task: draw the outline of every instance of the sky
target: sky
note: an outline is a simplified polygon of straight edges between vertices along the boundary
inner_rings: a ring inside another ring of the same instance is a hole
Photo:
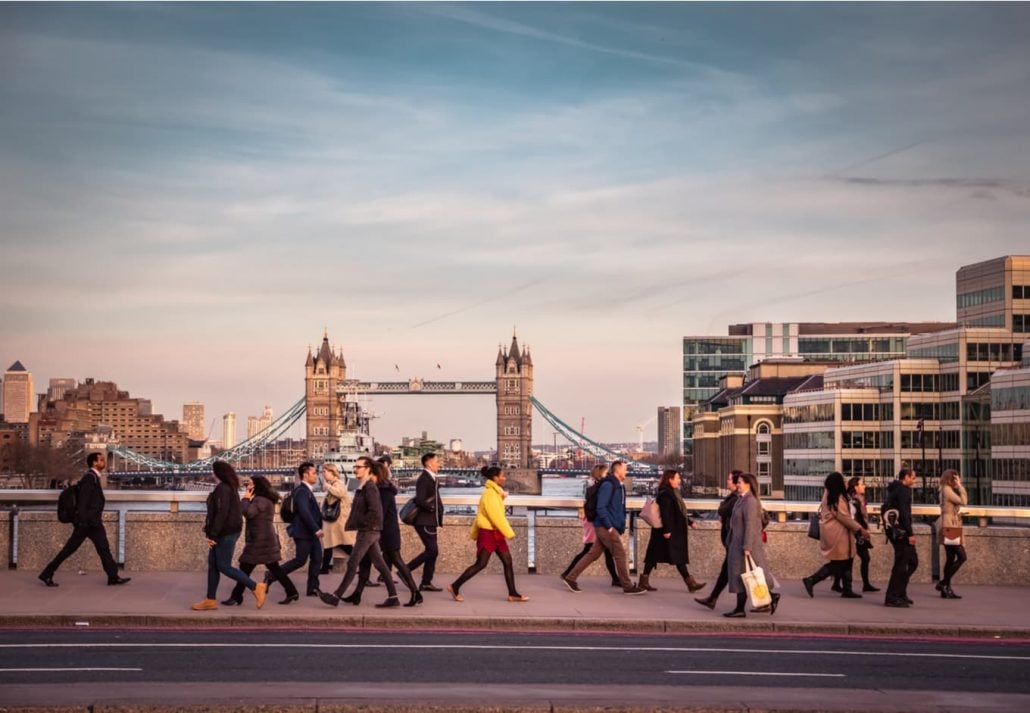
[[[961,265],[1030,250],[1030,7],[1023,4],[650,4],[646,3],[48,4],[0,2],[0,369],[19,359],[33,374],[39,391],[50,377],[110,379],[173,419],[186,401],[202,400],[219,439],[222,413],[232,410],[242,425],[267,404],[279,415],[303,395],[303,360],[326,330],[356,379],[491,379],[498,343],[509,343],[514,327],[535,358],[535,396],[552,411],[601,441],[633,441],[640,423],[654,440],[656,406],[681,403],[683,335],[725,334],[728,324],[753,321],[954,320],[954,273]],[[494,405],[489,398],[392,397],[373,400],[376,439],[390,444],[421,431],[477,449],[494,446]],[[551,444],[551,431],[537,420],[533,441]]]

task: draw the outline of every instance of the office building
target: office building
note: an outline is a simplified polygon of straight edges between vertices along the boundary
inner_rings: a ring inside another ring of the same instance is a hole
[[[190,439],[197,441],[202,441],[206,440],[205,416],[205,411],[203,403],[194,401],[183,404],[182,411],[182,422]]]
[[[20,361],[16,361],[8,369],[4,375],[3,384],[3,412],[4,420],[10,424],[25,424],[29,422],[29,416],[32,411],[33,393],[33,383],[32,374],[24,367]]]
[[[79,383],[73,378],[50,378],[46,398],[48,402],[58,401],[64,398],[64,394],[68,391],[75,388]]]
[[[248,417],[247,434],[248,439],[253,437],[270,426],[273,420],[273,412],[270,406],[265,405],[262,416],[258,417],[252,416]]]
[[[1007,256],[962,267],[956,272],[956,302],[958,323],[963,326],[1000,328],[1019,334],[1030,334],[1030,256]]]
[[[234,411],[223,415],[223,442],[222,447],[227,450],[233,448],[236,444],[236,415]]]
[[[1023,358],[1020,366],[1012,369],[1000,369],[990,376],[990,447],[992,504],[997,506],[1030,507],[1030,341],[1023,344]]]
[[[691,422],[700,405],[719,392],[719,379],[727,373],[743,377],[749,366],[767,359],[782,358],[798,358],[820,362],[857,363],[904,357],[909,337],[914,334],[935,332],[955,327],[954,323],[857,322],[853,323],[754,323],[730,325],[726,336],[689,336],[683,338],[683,388],[684,454],[690,457],[693,452]]]

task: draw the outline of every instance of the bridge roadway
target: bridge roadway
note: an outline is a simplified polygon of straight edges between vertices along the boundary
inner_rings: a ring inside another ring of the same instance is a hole
[[[714,613],[695,604],[681,583],[660,579],[658,592],[629,598],[600,578],[582,578],[583,594],[569,593],[555,576],[517,575],[518,590],[530,597],[529,603],[507,603],[501,576],[485,572],[463,587],[464,603],[455,602],[444,592],[427,594],[424,606],[380,611],[371,605],[386,596],[382,587],[368,589],[362,605],[331,608],[311,597],[283,607],[276,587],[262,611],[248,598],[243,607],[222,607],[213,612],[191,612],[187,606],[203,594],[203,572],[133,572],[129,585],[104,587],[102,574],[60,570],[57,589],[44,588],[30,571],[0,571],[0,708],[66,706],[94,713],[115,702],[143,711],[153,704],[221,710],[250,710],[258,703],[293,711],[425,709],[429,702],[446,710],[586,710],[601,703],[629,710],[657,709],[847,711],[1030,711],[1030,619],[1023,587],[963,586],[963,600],[941,600],[929,583],[911,586],[912,609],[887,609],[878,595],[844,601],[822,588],[809,600],[798,581],[785,582],[783,601],[775,616],[752,614],[740,621],[719,615],[733,605],[725,593]],[[338,582],[339,573],[321,578],[326,588]]]

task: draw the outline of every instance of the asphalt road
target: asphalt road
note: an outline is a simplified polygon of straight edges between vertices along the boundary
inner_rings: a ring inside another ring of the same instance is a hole
[[[206,683],[233,682],[401,683],[615,685],[882,689],[1030,694],[1030,642],[1011,642],[768,636],[643,636],[608,634],[553,634],[313,631],[297,632],[219,629],[199,631],[0,631],[0,686],[32,684],[188,682]]]

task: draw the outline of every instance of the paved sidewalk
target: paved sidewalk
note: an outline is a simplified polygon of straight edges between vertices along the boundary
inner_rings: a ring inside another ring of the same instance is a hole
[[[675,580],[658,580],[659,592],[627,597],[602,578],[581,578],[582,594],[570,593],[556,576],[523,575],[518,578],[519,590],[532,599],[526,603],[508,603],[502,576],[481,574],[463,588],[464,603],[454,602],[446,592],[424,594],[426,602],[417,608],[377,609],[372,605],[385,599],[385,587],[367,588],[360,607],[342,603],[336,610],[304,595],[298,603],[280,607],[283,591],[275,584],[264,608],[258,611],[249,593],[242,607],[223,607],[211,612],[192,612],[188,605],[203,597],[206,575],[202,572],[157,572],[131,573],[132,583],[116,587],[107,587],[102,573],[77,574],[73,569],[57,572],[58,588],[46,588],[31,571],[0,572],[0,627],[137,627],[276,626],[299,628],[331,626],[376,629],[406,628],[611,631],[624,632],[809,632],[815,634],[861,634],[907,636],[987,637],[1030,639],[1030,617],[1024,587],[956,586],[963,600],[942,600],[931,585],[913,585],[909,591],[916,604],[908,609],[884,608],[882,592],[866,595],[863,599],[845,600],[830,592],[827,581],[817,587],[815,599],[809,599],[798,581],[786,582],[777,615],[751,614],[745,619],[726,619],[720,614],[733,608],[734,596],[724,592],[714,613],[695,603],[694,596]],[[339,574],[323,576],[323,587],[330,589],[339,582]],[[218,598],[227,597],[231,582],[223,578]],[[407,589],[397,586],[402,601],[406,600]]]

